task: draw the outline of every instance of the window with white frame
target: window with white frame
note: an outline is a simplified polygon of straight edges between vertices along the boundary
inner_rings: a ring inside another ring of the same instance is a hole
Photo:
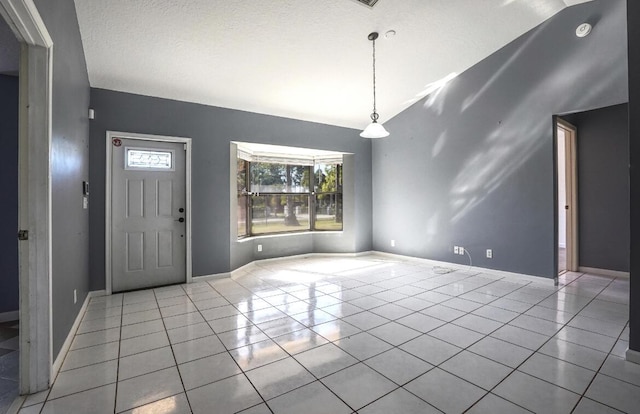
[[[239,146],[237,164],[237,226],[238,238],[270,234],[313,231],[343,231],[342,162],[342,154],[338,153],[315,155],[307,155],[308,149],[302,154],[293,154],[285,152],[279,153],[271,151],[267,154],[256,151],[249,152],[244,146]]]

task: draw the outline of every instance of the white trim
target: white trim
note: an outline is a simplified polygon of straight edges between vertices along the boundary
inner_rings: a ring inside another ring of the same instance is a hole
[[[371,251],[372,254],[384,256],[392,258],[397,258],[401,260],[412,261],[435,266],[444,267],[456,270],[471,270],[475,272],[482,273],[504,277],[520,279],[521,280],[531,282],[547,284],[554,284],[554,278],[549,278],[541,276],[530,275],[479,267],[452,263],[414,257],[378,251]]]
[[[242,238],[236,240],[237,243],[242,244],[247,242],[258,241],[264,239],[282,238],[309,235],[340,235],[344,234],[344,231],[337,231],[331,230],[327,231],[319,230],[304,230],[296,232],[280,233],[260,235],[256,235]],[[343,254],[342,252],[337,254]]]
[[[49,388],[52,364],[51,273],[51,180],[50,161],[52,106],[52,72],[53,68],[52,51],[53,42],[33,0],[0,0],[0,13],[21,44],[19,115],[19,193],[18,198],[19,229],[29,230],[29,240],[18,243],[19,261],[20,319],[20,390],[22,394],[34,393]]]
[[[195,277],[198,281],[203,280],[212,280],[224,278],[229,276],[234,279],[250,273],[250,271],[261,263],[265,263],[317,257],[355,257],[378,256],[405,261],[413,262],[433,266],[444,267],[456,270],[471,270],[478,273],[484,273],[501,277],[512,278],[528,282],[532,282],[553,285],[555,279],[544,277],[504,271],[473,266],[463,265],[397,254],[378,251],[362,251],[364,252],[346,253],[312,253],[255,260],[230,272],[211,275]]]
[[[20,312],[18,311],[10,311],[8,312],[0,313],[0,322],[18,321],[19,320]]]
[[[46,48],[52,48],[53,42],[44,23],[39,14],[33,0],[0,0],[0,13],[13,31],[16,36],[21,42],[31,46],[38,46]]]
[[[196,276],[192,278],[192,283],[204,282],[214,280],[218,280],[228,278],[233,278],[232,276],[232,272],[222,272],[224,273],[212,274],[210,275]]]
[[[272,262],[315,257],[359,257],[373,254],[368,251],[367,252],[353,253],[309,253],[297,255],[285,256],[255,260],[240,267],[230,272],[226,272],[215,274],[201,276],[197,276],[193,278],[194,283],[201,281],[217,280],[227,278],[236,279],[249,273],[251,269],[255,268],[258,264]]]
[[[25,395],[18,395],[20,396],[16,397],[11,405],[8,409],[6,413],[7,414],[18,414],[27,396]]]
[[[112,276],[111,263],[111,233],[112,229],[111,220],[111,201],[112,179],[111,175],[113,154],[112,149],[112,141],[109,132],[107,132],[106,147],[106,158],[105,181],[105,290],[107,295],[112,295],[112,285],[111,280]]]
[[[628,349],[627,348],[626,355],[626,360],[633,363],[638,364],[640,364],[640,352],[634,350]]]
[[[578,132],[576,127],[560,117],[556,117],[556,131],[553,133],[557,135],[557,129],[560,128],[564,130],[565,134],[565,165],[566,203],[569,207],[566,228],[566,263],[568,271],[579,271],[579,251],[578,247],[579,227],[578,213],[579,209],[578,199],[577,142],[577,136]]]
[[[111,209],[112,171],[113,150],[112,139],[117,137],[120,138],[144,141],[150,141],[180,143],[185,144],[186,158],[185,172],[186,200],[186,270],[186,278],[185,283],[192,283],[193,279],[192,272],[192,171],[192,139],[184,137],[174,137],[113,131],[106,131],[106,138],[105,205],[105,295],[112,295],[111,240],[111,235],[112,213]]]
[[[97,295],[93,292],[88,292],[86,297],[80,310],[60,350],[53,363],[51,376],[52,378],[52,384],[61,367],[65,357],[71,346],[76,333],[83,318],[91,298],[97,296],[102,296],[101,294]]]
[[[588,267],[581,266],[578,268],[579,272],[598,275],[613,277],[624,278],[630,278],[630,272],[619,271],[604,269]]]
[[[38,46],[22,45],[20,88],[19,181],[19,228],[29,230],[29,240],[18,242],[20,277],[20,327],[21,393],[34,393],[49,387],[53,351],[51,281],[52,267],[51,172],[50,167],[52,96],[52,51]]]

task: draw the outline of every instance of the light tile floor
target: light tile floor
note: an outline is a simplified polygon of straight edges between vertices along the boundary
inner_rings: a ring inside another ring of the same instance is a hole
[[[0,414],[4,414],[8,410],[19,393],[18,373],[19,359],[19,321],[9,321],[0,323]]]
[[[20,413],[306,413],[527,413],[640,413],[640,367],[623,360],[628,338],[628,280],[573,273],[564,274],[557,289],[551,282],[456,271],[446,273],[423,263],[367,256],[359,258],[318,258],[285,260],[254,265],[239,278],[196,283],[93,298],[51,390],[27,398]]]

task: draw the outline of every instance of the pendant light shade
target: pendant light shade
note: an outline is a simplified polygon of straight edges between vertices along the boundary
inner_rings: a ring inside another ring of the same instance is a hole
[[[361,137],[366,138],[372,139],[383,138],[387,137],[391,134],[383,127],[385,126],[374,121],[370,123],[360,135]]]
[[[368,39],[372,41],[373,49],[373,112],[371,115],[372,123],[370,123],[360,135],[360,137],[373,139],[382,138],[389,136],[389,132],[385,129],[383,125],[377,122],[379,116],[376,109],[376,86],[375,45],[375,41],[379,36],[377,32],[369,33]]]

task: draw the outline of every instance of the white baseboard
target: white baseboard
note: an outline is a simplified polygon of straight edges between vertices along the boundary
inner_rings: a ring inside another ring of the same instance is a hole
[[[377,255],[382,257],[394,259],[401,261],[409,261],[434,266],[449,268],[456,270],[465,270],[501,277],[506,277],[531,282],[554,285],[554,279],[545,277],[498,270],[439,261],[379,251],[365,251],[354,253],[312,253],[255,260],[232,271],[223,273],[210,275],[193,277],[193,282],[215,280],[227,278],[235,279],[249,273],[254,268],[262,263],[300,259],[315,257],[356,257],[373,256]]]
[[[278,261],[296,259],[302,259],[316,257],[359,257],[372,254],[372,251],[364,251],[366,252],[342,253],[307,253],[295,255],[286,256],[269,258],[259,259],[254,261],[248,264],[257,264]]]
[[[193,276],[191,282],[192,283],[204,282],[213,280],[217,280],[231,277],[231,273],[229,272],[225,272],[223,273],[215,274],[199,276]]]
[[[312,257],[359,257],[373,254],[369,251],[364,252],[350,253],[309,253],[297,255],[278,257],[255,260],[236,269],[229,272],[224,272],[216,274],[197,276],[193,276],[191,283],[203,282],[228,278],[235,279],[249,273],[252,268],[262,263],[295,259],[300,259]]]
[[[7,414],[18,414],[22,405],[24,402],[26,398],[26,396],[25,396],[19,395],[21,396],[16,397],[6,413]]]
[[[484,273],[501,277],[505,277],[517,279],[524,281],[547,284],[553,284],[555,283],[554,279],[541,276],[530,275],[492,269],[475,266],[464,265],[421,258],[385,252],[376,251],[372,251],[371,254],[381,255],[385,257],[396,258],[400,260],[409,261],[435,266],[448,268],[456,270],[467,270],[480,273]]]
[[[10,321],[19,320],[20,312],[18,311],[12,311],[8,312],[0,313],[0,322],[6,322]]]
[[[91,298],[105,295],[105,290],[99,291],[92,291],[88,293],[78,314],[67,336],[52,366],[50,384],[53,384],[56,378],[66,355],[70,348],[74,337],[86,311],[88,305]]]
[[[598,275],[608,276],[613,277],[624,278],[628,279],[630,277],[630,273],[628,272],[603,269],[587,267],[580,266],[578,269],[580,272]]]
[[[638,364],[640,364],[640,352],[629,349],[627,349],[626,354],[626,360],[633,363]]]

